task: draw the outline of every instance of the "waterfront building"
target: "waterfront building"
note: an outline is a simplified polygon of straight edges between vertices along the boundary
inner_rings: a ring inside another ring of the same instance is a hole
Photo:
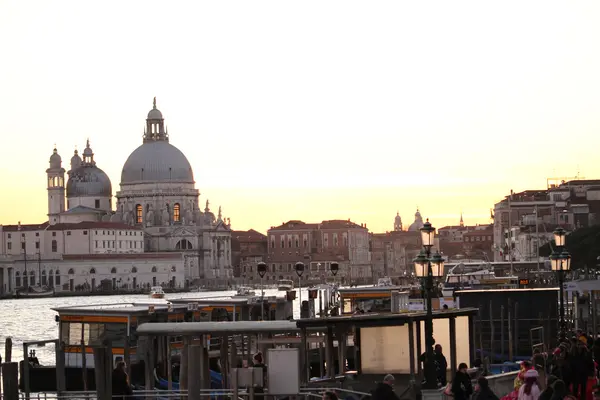
[[[393,230],[383,233],[370,233],[370,240],[371,261],[374,278],[391,277],[399,277],[410,276],[414,270],[413,263],[413,259],[418,255],[422,248],[421,235],[419,230],[423,225],[423,219],[418,209],[416,210],[414,222],[408,228],[408,230],[403,230],[403,226],[401,217],[398,211],[394,219]]]
[[[193,171],[189,162],[181,151],[171,144],[162,114],[158,109],[154,98],[154,104],[147,117],[142,144],[131,153],[122,168],[120,190],[116,192],[116,204],[113,204],[112,184],[107,174],[98,167],[89,139],[82,155],[76,150],[70,160],[70,169],[66,171],[56,147],[52,152],[47,171],[48,220],[40,224],[24,224],[0,226],[0,294],[13,293],[17,288],[45,281],[57,290],[70,290],[110,281],[113,286],[133,288],[164,283],[177,287],[191,284],[224,286],[232,276],[230,221],[223,217],[220,206],[217,216],[213,214],[206,199],[204,210],[200,208],[200,193],[195,187]],[[25,285],[22,278],[25,272],[28,278]],[[50,271],[54,278],[49,280]]]
[[[336,261],[339,265],[338,277],[348,282],[372,282],[372,274],[369,247],[369,234],[366,225],[342,220],[331,220],[318,223],[308,223],[292,220],[268,230],[268,250],[267,263],[269,268],[265,278],[265,283],[272,282],[282,279],[297,279],[293,266],[299,261],[304,262],[307,266],[302,279],[317,282],[324,282],[330,273],[330,264]]]
[[[444,226],[438,230],[440,245],[440,250],[449,262],[456,261],[493,261],[493,224],[487,224],[465,225],[462,213],[458,225]]]
[[[578,179],[568,180],[560,179],[548,179],[546,190],[529,190],[517,193],[512,192],[502,200],[495,204],[493,212],[494,224],[493,232],[494,248],[494,261],[532,261],[537,259],[538,249],[548,241],[553,230],[558,226],[568,231],[572,231],[578,228],[600,224],[600,180],[588,180]]]
[[[245,231],[232,231],[231,235],[232,249],[232,261],[234,272],[234,277],[240,278],[247,283],[257,283],[260,279],[256,269],[258,263],[262,262],[266,262],[268,253],[268,243],[267,236],[252,229]]]

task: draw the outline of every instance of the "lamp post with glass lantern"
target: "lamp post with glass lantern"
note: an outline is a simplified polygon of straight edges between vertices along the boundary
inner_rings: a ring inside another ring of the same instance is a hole
[[[303,273],[305,269],[305,265],[301,262],[297,262],[295,265],[295,271],[299,279],[298,282],[299,303],[300,305],[300,317],[301,315],[302,303],[301,292],[302,288],[301,283],[301,278]]]
[[[564,305],[564,273],[570,270],[571,262],[571,256],[564,248],[566,241],[566,231],[560,227],[553,231],[556,248],[550,256],[551,266],[552,270],[556,272],[558,276],[560,303],[560,310],[559,314],[560,322],[560,335],[564,336],[566,332],[565,314]]]
[[[435,232],[435,228],[427,221],[421,229],[422,244],[424,249],[420,253],[414,260],[415,272],[416,277],[424,280],[426,299],[425,340],[426,350],[425,348],[426,355],[424,368],[425,376],[424,389],[437,389],[437,376],[433,348],[434,344],[433,329],[432,303],[433,289],[433,281],[434,277],[443,277],[444,261],[438,251],[432,258],[431,251],[434,244]]]
[[[266,263],[260,261],[257,265],[257,271],[260,277],[261,291],[261,320],[265,319],[264,318],[264,290],[263,279],[267,271],[267,267]]]
[[[333,263],[330,263],[330,270],[333,276],[335,277],[337,274],[339,270],[339,263],[335,262],[331,262]]]

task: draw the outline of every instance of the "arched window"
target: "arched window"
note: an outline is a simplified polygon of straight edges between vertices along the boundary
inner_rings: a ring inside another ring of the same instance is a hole
[[[175,203],[173,207],[173,221],[176,222],[180,222],[180,205],[179,203]]]
[[[173,265],[171,268],[171,272],[176,272],[176,266]]]
[[[137,272],[137,267],[134,266],[134,268],[133,266],[131,272],[133,273],[137,273],[138,271]]]
[[[143,209],[142,205],[138,204],[136,206],[136,223],[141,224],[143,221]]]
[[[156,266],[153,266],[151,271],[152,273],[156,273],[157,271],[157,270]]]
[[[56,240],[52,240],[51,245],[51,251],[53,252],[57,252],[57,242]]]
[[[96,274],[96,272],[95,268],[91,268],[90,273],[91,274]]]
[[[74,268],[73,270],[72,268],[68,270],[68,274],[71,275],[75,274],[74,273]]]
[[[55,272],[55,285],[60,285],[61,283],[60,269],[59,271],[58,268]]]
[[[116,274],[117,272],[117,270],[114,266],[111,270],[111,274]]]
[[[192,245],[188,240],[184,239],[181,239],[176,245],[176,250],[190,250],[192,249]]]
[[[17,271],[15,274],[15,284],[17,287],[21,287],[21,280],[20,273]]]

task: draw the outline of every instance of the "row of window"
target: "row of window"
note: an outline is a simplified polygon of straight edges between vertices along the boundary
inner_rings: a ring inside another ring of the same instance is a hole
[[[280,248],[286,248],[286,243],[288,248],[300,248],[300,240],[298,235],[294,235],[294,237],[288,236],[287,239],[283,236],[281,236],[280,241]],[[335,247],[339,246],[339,241],[337,233],[332,233],[332,245]],[[329,247],[329,234],[324,234],[323,241],[323,247]],[[302,241],[302,248],[308,248],[308,240],[307,235],[304,235]],[[348,238],[345,232],[342,237],[342,242],[344,247],[348,247]],[[271,236],[270,245],[271,249],[275,248],[276,242],[275,237]],[[317,243],[315,240],[315,246]]]
[[[60,270],[55,270],[57,271],[49,270],[48,275],[56,275],[57,283],[60,275]],[[113,274],[117,274],[119,270],[115,267],[112,267],[110,273]],[[74,275],[76,271],[72,268],[70,268],[67,273],[69,275]],[[133,266],[130,272],[133,273],[137,273],[138,271],[137,267]],[[157,267],[153,266],[151,270],[152,273],[157,273],[158,271]],[[96,269],[92,267],[89,271],[90,274],[96,274]],[[176,272],[176,266],[170,266],[170,272]],[[28,275],[35,275],[35,270],[30,270]],[[15,277],[18,277],[22,274],[17,270],[15,273]],[[42,276],[46,276],[46,270],[41,270]],[[25,271],[23,274],[25,277]]]
[[[486,236],[470,236],[472,237],[466,236],[464,237],[464,241],[466,242],[470,242],[488,241],[492,241],[492,236],[490,235]]]
[[[165,205],[168,213],[172,217],[172,221],[178,223],[176,222],[181,222],[181,207],[179,203],[175,203],[173,206],[172,213],[169,204]],[[144,209],[141,204],[137,204],[135,208],[136,212],[136,224],[143,224]],[[148,213],[150,210],[150,204],[146,204],[146,208],[145,213]]]
[[[138,249],[143,247],[143,242],[137,241],[127,240],[129,241],[118,241],[118,248],[123,248],[123,243],[125,243],[125,249]],[[115,242],[117,241],[111,240],[105,240],[101,241],[97,240],[95,242],[95,248],[115,248]]]

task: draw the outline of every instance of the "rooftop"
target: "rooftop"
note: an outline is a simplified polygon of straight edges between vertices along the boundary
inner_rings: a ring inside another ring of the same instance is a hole
[[[138,253],[112,253],[90,254],[63,254],[63,260],[85,260],[89,261],[98,260],[116,260],[120,259],[137,260],[155,260],[159,259],[164,260],[178,260],[182,259],[182,253],[178,252],[142,252]]]
[[[135,227],[130,225],[118,222],[85,221],[84,222],[74,223],[61,223],[54,225],[48,227],[47,230],[52,231],[72,230],[93,229],[104,229],[127,230],[132,230],[141,231],[140,227]],[[93,211],[95,209],[88,209]]]
[[[299,332],[300,330],[297,326],[295,321],[237,321],[233,322],[189,322],[167,323],[145,323],[140,325],[136,331],[138,335],[187,336],[192,336],[204,334],[212,334],[216,335],[223,334],[233,334],[246,333],[250,334],[255,333],[274,333]]]
[[[296,323],[299,328],[322,328],[342,325],[359,327],[357,328],[368,327],[393,326],[401,325],[412,322],[416,322],[425,320],[427,313],[423,311],[421,312],[389,313],[382,314],[376,313],[320,318],[312,318],[297,320]],[[476,315],[478,312],[478,308],[464,308],[456,310],[432,311],[433,319],[448,319],[453,317],[468,316]]]

